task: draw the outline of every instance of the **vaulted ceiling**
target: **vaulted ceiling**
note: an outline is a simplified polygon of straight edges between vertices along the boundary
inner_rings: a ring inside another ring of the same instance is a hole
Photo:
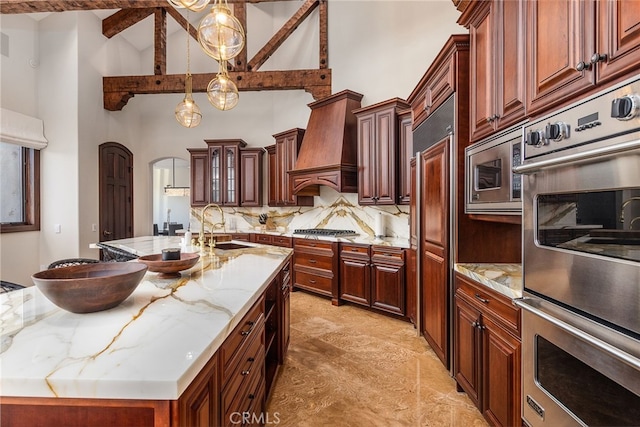
[[[328,67],[328,37],[327,0],[227,0],[233,7],[233,13],[247,31],[247,3],[255,3],[281,1],[296,1],[301,4],[297,11],[290,18],[252,58],[247,57],[246,46],[229,66],[228,74],[240,91],[284,90],[303,89],[317,99],[323,98],[331,94],[331,71]],[[154,16],[154,75],[148,75],[103,77],[104,108],[113,111],[122,109],[131,97],[137,94],[182,93],[185,89],[185,74],[166,74],[167,50],[167,23],[170,18],[187,32],[187,22],[183,15],[164,0],[61,0],[57,1],[37,0],[26,1],[0,0],[0,14],[56,12],[87,10],[99,11],[118,10],[102,19],[102,32],[105,37],[110,38],[150,16]],[[262,71],[258,70],[307,17],[317,8],[319,12],[319,56],[317,69]],[[193,74],[193,92],[206,92],[208,84],[215,77],[214,73]],[[189,34],[197,40],[197,30],[189,25]]]

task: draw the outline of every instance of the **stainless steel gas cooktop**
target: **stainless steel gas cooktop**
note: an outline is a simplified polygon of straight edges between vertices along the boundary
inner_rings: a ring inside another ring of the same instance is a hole
[[[298,234],[320,236],[331,236],[335,237],[350,236],[358,235],[358,233],[352,230],[329,229],[317,228],[312,229],[295,229],[293,234]]]

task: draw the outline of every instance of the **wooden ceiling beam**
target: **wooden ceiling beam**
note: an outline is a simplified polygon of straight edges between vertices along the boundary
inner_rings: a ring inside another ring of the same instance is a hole
[[[42,12],[58,12],[84,10],[120,9],[143,8],[168,7],[167,0],[56,0],[0,0],[0,14],[7,14],[35,13]],[[256,3],[282,1],[300,1],[298,0],[226,0],[230,3]]]
[[[327,0],[321,0],[319,6],[319,68],[324,69],[328,68],[328,5]]]
[[[306,70],[237,72],[233,71],[229,72],[229,76],[236,84],[239,91],[286,90],[304,90],[310,93],[316,100],[324,98],[331,94],[331,69],[310,69]],[[172,75],[103,77],[104,108],[111,111],[119,111],[124,107],[130,98],[137,94],[156,94],[183,93],[185,89],[185,74],[173,74]],[[193,92],[205,93],[210,81],[216,77],[215,73],[193,74]]]
[[[158,8],[155,10],[154,23],[154,75],[162,75],[166,74],[167,35],[167,31],[166,8]]]
[[[246,37],[247,22],[246,3],[236,3],[233,7],[233,13],[240,23],[243,29],[245,29],[245,39]],[[247,71],[247,54],[246,39],[245,41],[245,46],[240,52],[234,59],[234,71]]]
[[[154,13],[155,9],[153,8],[141,8],[137,9],[124,9],[117,12],[102,20],[102,32],[105,37],[110,38]]]
[[[302,21],[304,21],[318,5],[318,0],[307,0],[299,9],[263,47],[249,62],[247,66],[248,71],[256,70],[269,59],[269,58],[288,37],[290,35],[295,31]]]

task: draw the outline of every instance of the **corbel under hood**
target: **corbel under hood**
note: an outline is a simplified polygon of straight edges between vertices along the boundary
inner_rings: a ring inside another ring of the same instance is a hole
[[[309,195],[319,195],[319,185],[329,186],[339,192],[352,193],[357,192],[357,121],[353,111],[360,108],[363,95],[349,90],[345,90],[308,105],[312,110],[294,168],[288,172],[291,186],[293,193],[300,196]]]

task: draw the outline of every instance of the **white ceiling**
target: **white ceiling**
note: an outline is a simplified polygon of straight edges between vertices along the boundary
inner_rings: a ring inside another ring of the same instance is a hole
[[[154,16],[151,15],[143,20],[131,26],[118,34],[118,36],[125,38],[128,42],[138,50],[143,51],[153,46],[154,40]],[[167,38],[178,31],[183,31],[181,27],[171,16],[167,15]],[[209,10],[205,10],[205,12],[198,13],[190,12],[189,19],[192,25],[197,26],[200,21]],[[112,10],[98,10],[90,11],[103,20],[120,9],[114,9]],[[37,21],[44,19],[52,13],[44,12],[42,13],[32,13],[27,15]],[[186,10],[178,10],[182,15],[186,17]]]

